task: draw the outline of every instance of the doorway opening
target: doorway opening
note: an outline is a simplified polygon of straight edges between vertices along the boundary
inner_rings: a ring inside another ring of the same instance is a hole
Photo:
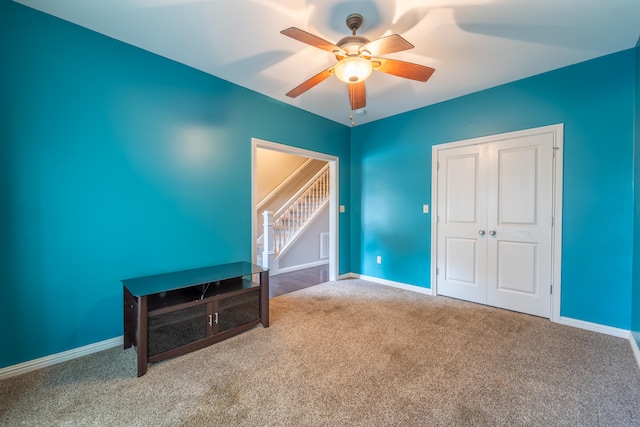
[[[259,200],[257,181],[258,159],[258,150],[265,150],[322,161],[328,164],[329,197],[328,204],[328,238],[323,237],[323,248],[328,256],[328,280],[337,280],[338,274],[338,185],[338,158],[330,155],[259,139],[252,137],[252,218],[255,218]],[[254,219],[252,223],[252,250],[253,262],[257,263],[258,251],[258,245],[257,240],[262,231],[258,229],[258,222]]]

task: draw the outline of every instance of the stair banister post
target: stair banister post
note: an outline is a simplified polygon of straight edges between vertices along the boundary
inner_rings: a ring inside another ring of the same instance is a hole
[[[274,236],[274,229],[273,212],[269,211],[263,211],[263,222],[264,226],[263,233],[263,241],[264,247],[262,259],[262,267],[266,269],[273,269],[275,266]]]

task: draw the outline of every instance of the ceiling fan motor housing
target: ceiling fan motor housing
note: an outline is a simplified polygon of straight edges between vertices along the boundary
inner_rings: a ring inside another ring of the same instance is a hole
[[[371,41],[367,38],[362,36],[347,36],[338,41],[336,45],[346,52],[347,56],[359,56],[361,52],[360,53],[360,48]]]
[[[359,14],[354,13],[349,15],[346,20],[347,27],[352,30],[352,35],[345,37],[338,41],[336,45],[341,48],[344,53],[346,53],[346,57],[342,55],[342,52],[336,53],[336,58],[339,61],[335,68],[335,75],[341,80],[346,83],[358,83],[363,81],[368,78],[372,71],[372,65],[369,60],[371,55],[368,51],[362,51],[361,48],[371,41],[368,38],[356,35],[356,31],[360,28],[364,18]]]

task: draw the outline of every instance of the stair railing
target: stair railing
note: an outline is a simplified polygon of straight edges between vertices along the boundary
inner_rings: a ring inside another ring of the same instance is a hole
[[[273,250],[276,257],[291,243],[297,234],[309,221],[329,199],[329,164],[327,164],[280,209],[273,216]]]

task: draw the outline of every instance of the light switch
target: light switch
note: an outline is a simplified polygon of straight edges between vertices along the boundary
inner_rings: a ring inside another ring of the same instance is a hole
[[[344,213],[346,210],[344,205],[340,205],[339,207],[339,211],[340,213]]]
[[[423,204],[423,213],[428,214],[429,212],[429,205],[425,204],[424,206]]]

